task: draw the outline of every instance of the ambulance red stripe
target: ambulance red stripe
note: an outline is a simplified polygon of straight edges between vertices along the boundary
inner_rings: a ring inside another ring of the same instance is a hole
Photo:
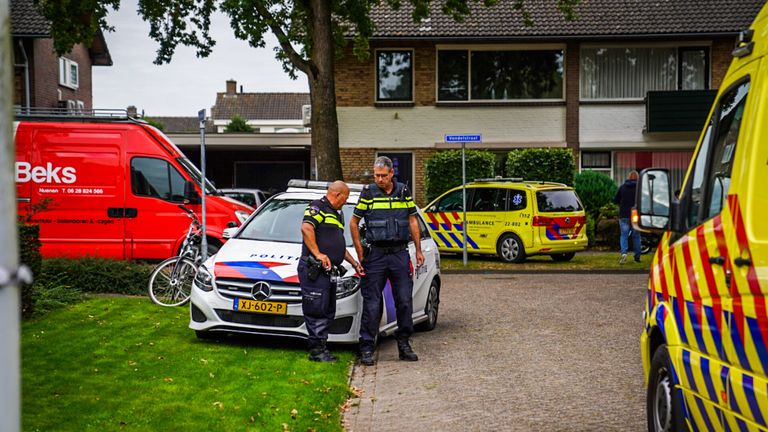
[[[716,283],[709,259],[709,255],[706,242],[704,227],[704,225],[700,225],[696,230],[696,236],[703,269],[704,269],[706,285],[707,285],[710,297],[713,301],[713,310],[717,329],[719,334],[722,334],[722,306]]]

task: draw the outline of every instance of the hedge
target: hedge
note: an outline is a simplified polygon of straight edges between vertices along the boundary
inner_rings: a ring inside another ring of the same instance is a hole
[[[29,267],[32,272],[36,280],[41,273],[42,259],[40,252],[39,226],[35,225],[17,224],[17,227],[20,263]],[[35,297],[35,284],[21,284],[21,311],[23,317],[28,317],[32,315],[34,311]]]
[[[574,183],[574,188],[586,210],[593,218],[597,219],[601,208],[607,204],[611,203],[617,191],[617,187],[613,180],[607,175],[590,170],[586,170],[576,176]]]
[[[563,183],[569,185],[573,185],[576,166],[573,154],[570,149],[552,148],[546,148],[544,149],[522,149],[510,151],[507,157],[506,166],[506,173],[507,177],[516,177],[532,181],[545,181]]]
[[[460,150],[450,150],[437,153],[428,158],[425,163],[425,187],[427,202],[431,201],[446,191],[462,184],[462,163]],[[488,178],[494,175],[495,156],[492,152],[479,150],[465,150],[466,166],[466,178],[468,182],[478,178]]]
[[[43,260],[42,272],[37,279],[37,283],[49,285],[53,283],[69,286],[87,293],[103,293],[137,295],[146,295],[150,272],[154,269],[154,265],[98,258],[81,258],[77,259],[57,258]]]

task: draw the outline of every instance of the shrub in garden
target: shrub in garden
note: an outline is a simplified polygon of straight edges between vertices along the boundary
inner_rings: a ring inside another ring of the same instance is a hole
[[[586,170],[575,176],[574,187],[584,206],[586,211],[595,218],[598,217],[601,207],[612,202],[617,190],[617,186],[611,178],[606,175],[590,170]]]
[[[447,190],[462,184],[462,162],[460,150],[452,150],[436,153],[425,161],[425,189],[428,202],[432,200]],[[477,150],[465,150],[466,166],[466,178],[468,182],[478,178],[486,178],[493,177],[494,173],[495,156],[492,152]]]
[[[509,177],[517,177],[533,181],[545,181],[563,183],[569,185],[573,185],[576,166],[573,154],[570,149],[552,148],[546,148],[544,149],[522,149],[510,151],[507,157],[506,168],[506,175]]]
[[[66,285],[88,293],[107,293],[137,295],[146,295],[148,286],[149,276],[154,267],[153,265],[99,258],[82,258],[78,259],[52,258],[43,261],[43,267],[38,282],[44,284]]]
[[[39,226],[35,225],[17,224],[18,240],[20,256],[20,263],[29,267],[33,274],[33,277],[38,278],[41,272],[42,258],[40,253]],[[35,284],[21,284],[21,308],[22,316],[27,317],[31,315],[34,311],[35,295]]]

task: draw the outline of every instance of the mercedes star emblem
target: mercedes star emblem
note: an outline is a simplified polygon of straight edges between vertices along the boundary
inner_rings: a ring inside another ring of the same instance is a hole
[[[259,281],[252,286],[251,292],[251,296],[256,300],[264,300],[270,297],[271,293],[271,287],[269,283],[263,281]]]

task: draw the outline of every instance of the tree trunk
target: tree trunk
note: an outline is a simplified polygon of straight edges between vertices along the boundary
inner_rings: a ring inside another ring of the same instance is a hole
[[[343,179],[339,149],[339,142],[338,121],[336,109],[335,86],[335,47],[333,41],[331,18],[331,2],[324,0],[310,0],[310,16],[313,45],[311,52],[311,70],[308,76],[311,106],[311,123],[312,129],[311,142],[317,161],[317,179],[331,181]]]

